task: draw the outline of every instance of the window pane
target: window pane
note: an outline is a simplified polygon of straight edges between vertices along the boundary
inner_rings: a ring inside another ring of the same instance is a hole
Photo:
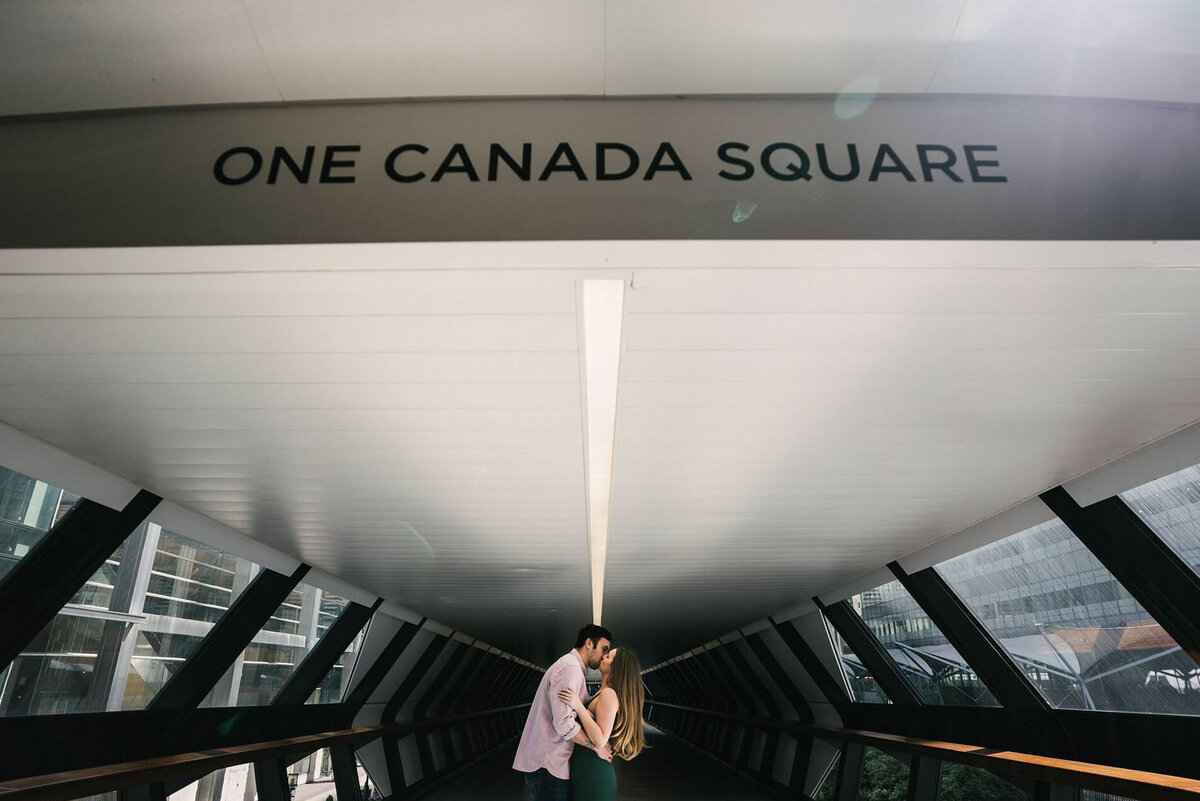
[[[974,767],[943,761],[939,784],[938,801],[1032,801],[1031,794],[989,771]]]
[[[275,611],[239,658],[200,706],[250,706],[267,705],[284,685],[291,674],[350,601],[301,582]]]
[[[328,748],[323,748],[289,766],[287,772],[292,801],[336,801],[337,795],[332,769],[331,757]]]
[[[367,625],[362,629],[319,684],[307,700],[306,704],[337,703],[342,700],[361,644],[369,625],[369,620]],[[318,636],[323,636],[325,632],[320,630],[319,624]]]
[[[124,636],[124,623],[92,617],[83,617],[59,614],[12,663],[3,675],[3,688],[0,692],[0,711],[5,716],[46,715],[105,710],[107,700],[107,685],[96,681],[100,657],[113,658]]]
[[[110,689],[128,632],[128,594],[118,597],[115,593],[118,583],[130,580],[121,572],[126,543],[122,543],[51,621],[0,675],[0,716],[22,716],[104,711],[108,708]],[[54,511],[59,508],[63,493],[55,489]],[[143,525],[129,539],[140,539],[146,529]]]
[[[1166,477],[1148,483],[1130,491],[1124,492],[1120,496],[1139,516],[1156,533],[1194,570],[1200,573],[1200,467],[1193,466]]]
[[[864,750],[862,773],[859,786],[858,798],[867,801],[902,801],[907,798],[907,789],[909,774],[909,768],[907,764],[884,752],[868,745]]]
[[[834,627],[826,621],[826,626],[835,655],[841,662],[843,669],[843,677],[852,701],[868,703],[892,703],[877,683],[874,678],[853,651],[840,636]]]
[[[16,562],[23,558],[51,527],[78,502],[79,497],[30,476],[0,466],[0,580],[7,576]]]
[[[836,789],[838,768],[840,764],[841,755],[840,750],[834,757],[826,771],[816,791],[812,797],[813,801],[833,801]]]
[[[154,528],[158,533],[153,541],[146,544],[149,564],[141,608],[145,620],[137,627],[124,686],[121,709],[143,709],[199,645],[203,639],[249,583],[258,569],[253,563],[169,531]]]
[[[244,764],[216,770],[189,784],[168,796],[168,801],[255,801],[257,795],[252,764]]]
[[[1000,642],[1054,708],[1200,714],[1200,693],[1196,687],[1197,666],[1062,523],[1056,519],[937,565],[936,569]]]
[[[878,587],[851,597],[850,604],[887,650],[899,669],[916,689],[926,703],[974,706],[998,706],[996,700],[966,662],[897,579]]]

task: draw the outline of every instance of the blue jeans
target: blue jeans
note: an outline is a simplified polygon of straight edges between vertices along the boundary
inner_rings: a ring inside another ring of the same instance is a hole
[[[530,791],[532,801],[569,801],[570,785],[569,781],[558,778],[549,773],[546,769],[542,768],[535,772],[525,773],[526,781]]]

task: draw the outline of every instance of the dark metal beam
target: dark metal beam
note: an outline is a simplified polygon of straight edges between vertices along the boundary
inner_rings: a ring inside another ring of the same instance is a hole
[[[9,664],[49,625],[59,611],[145,519],[162,499],[142,489],[120,512],[83,498],[14,566],[0,586],[0,668]]]
[[[922,705],[923,701],[915,689],[902,674],[886,650],[846,600],[826,606],[815,596],[814,601],[834,627],[878,682],[894,704]]]
[[[941,775],[941,761],[935,758],[923,756],[913,756],[909,763],[909,774],[906,801],[937,801]]]
[[[861,743],[845,742],[842,746],[834,793],[834,801],[857,801],[858,797],[865,751],[865,747]]]
[[[998,642],[932,567],[908,575],[897,562],[890,562],[888,567],[925,613],[940,630],[1004,708],[1019,710],[1030,710],[1040,713],[1051,709],[1046,700]]]
[[[766,685],[758,674],[753,668],[744,654],[732,643],[722,652],[731,662],[738,675],[744,677],[748,685],[757,697],[769,717],[777,719],[782,719],[782,710],[778,702],[771,694]]]
[[[425,622],[425,617],[416,624],[405,621],[375,660],[366,671],[361,679],[342,703],[351,713],[351,718],[365,704],[389,672]]]
[[[265,569],[260,572],[213,627],[191,656],[151,701],[147,708],[152,710],[185,709],[196,707],[243,651],[309,570],[309,566],[302,564],[290,576]]]
[[[785,697],[792,704],[799,719],[809,723],[813,720],[813,713],[811,707],[799,689],[771,651],[760,633],[744,639],[760,663],[783,693]]]
[[[452,638],[434,634],[433,638],[417,660],[387,703],[381,717],[381,723],[394,723],[402,707],[430,667],[440,654],[443,648],[454,642]]]
[[[448,650],[452,644],[458,643],[459,648],[449,656],[448,660],[440,669],[434,681],[427,686],[424,694],[417,702],[413,712],[413,719],[420,719],[426,716],[434,701],[446,693],[456,688],[458,684],[456,671],[466,658],[473,652],[479,653],[479,649],[475,649],[469,644],[458,641],[451,638],[443,650]]]
[[[1039,496],[1103,565],[1195,661],[1200,662],[1200,596],[1200,580],[1186,563],[1118,497],[1110,498],[1083,509],[1060,485]]]
[[[330,746],[330,753],[336,792],[336,800],[341,801],[363,801],[357,775],[357,764],[354,747],[347,743],[338,743]]]
[[[254,777],[259,801],[291,801],[290,789],[288,783],[286,770],[288,765],[284,757],[273,757],[254,762]]]
[[[304,704],[382,603],[383,599],[379,597],[371,607],[350,602],[315,646],[295,669],[271,702],[274,707],[292,704]]]
[[[769,617],[768,620],[800,663],[809,676],[817,685],[828,701],[843,718],[850,710],[851,700],[847,694],[845,686],[829,673],[817,654],[811,648],[797,629],[787,622],[780,623]]]

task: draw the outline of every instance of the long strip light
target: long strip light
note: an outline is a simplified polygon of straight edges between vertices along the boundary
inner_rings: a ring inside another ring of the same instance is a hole
[[[583,352],[586,407],[587,453],[587,489],[589,552],[591,573],[593,623],[601,625],[609,527],[617,401],[617,393],[622,332],[624,281],[612,279],[587,279],[582,282]]]

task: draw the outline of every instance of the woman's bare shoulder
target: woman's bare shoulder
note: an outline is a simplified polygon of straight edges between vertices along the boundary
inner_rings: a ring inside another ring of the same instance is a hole
[[[597,694],[596,699],[601,702],[614,704],[618,703],[617,693],[612,687],[603,687]]]

